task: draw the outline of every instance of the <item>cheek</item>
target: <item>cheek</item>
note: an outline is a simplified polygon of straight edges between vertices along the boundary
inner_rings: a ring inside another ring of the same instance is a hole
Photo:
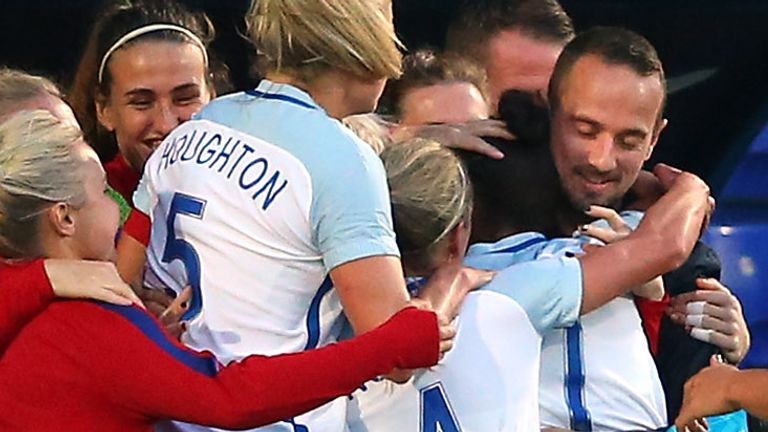
[[[641,170],[645,160],[646,151],[634,151],[620,156],[618,159],[618,163],[622,170],[628,178],[634,178],[639,172]]]
[[[151,124],[151,118],[148,114],[141,112],[125,110],[119,115],[119,120],[116,124],[115,132],[118,139],[118,143],[121,147],[126,146],[131,146],[136,145],[136,141],[141,140],[145,135]]]
[[[193,105],[185,106],[177,108],[177,115],[180,121],[183,122],[190,120],[193,115],[198,112],[202,108],[204,104],[195,104]]]

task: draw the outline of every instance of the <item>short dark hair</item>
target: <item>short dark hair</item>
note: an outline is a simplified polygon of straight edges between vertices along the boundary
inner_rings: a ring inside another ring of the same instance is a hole
[[[567,77],[575,63],[581,58],[587,55],[597,56],[607,64],[625,66],[636,72],[640,76],[645,77],[657,75],[664,89],[664,97],[666,101],[666,82],[662,64],[654,47],[646,38],[628,29],[617,27],[595,27],[580,34],[566,46],[557,61],[549,85],[549,98],[552,109],[556,108],[559,103],[559,90],[562,83]],[[663,111],[664,101],[659,116]]]
[[[518,232],[527,231],[541,232],[548,236],[561,236],[558,217],[568,202],[549,148],[549,115],[547,109],[537,104],[534,94],[512,90],[504,93],[500,99],[498,113],[516,138],[513,142],[498,138],[484,138],[503,152],[506,157],[496,160],[470,151],[456,150],[467,169],[474,191],[475,226],[490,231],[511,228]],[[482,237],[479,241],[492,241],[496,239]]]
[[[474,85],[478,89],[485,99],[487,99],[487,78],[483,68],[470,59],[456,54],[444,54],[426,49],[413,52],[404,58],[403,72],[400,78],[389,81],[382,99],[381,105],[386,109],[387,113],[396,114],[401,114],[401,101],[405,94],[413,89],[448,83],[468,83]]]
[[[575,36],[573,22],[557,0],[463,0],[458,8],[454,19],[449,25],[446,40],[446,49],[477,58],[487,51],[481,48],[487,41],[501,31],[516,30],[535,39],[547,42],[567,42]]]

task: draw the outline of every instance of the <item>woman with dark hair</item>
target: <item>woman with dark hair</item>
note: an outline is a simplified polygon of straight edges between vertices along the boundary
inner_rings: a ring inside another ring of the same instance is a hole
[[[79,64],[68,98],[83,129],[86,141],[95,148],[105,165],[109,184],[130,202],[148,156],[176,126],[187,120],[213,97],[212,60],[207,49],[214,36],[213,26],[204,13],[191,11],[173,0],[133,0],[112,5],[100,15],[94,26]]]

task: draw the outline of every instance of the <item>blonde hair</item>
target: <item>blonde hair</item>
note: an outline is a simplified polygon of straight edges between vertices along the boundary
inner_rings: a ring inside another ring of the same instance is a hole
[[[13,114],[0,124],[0,255],[7,258],[31,258],[39,255],[38,216],[53,204],[63,202],[79,208],[85,201],[85,191],[80,174],[80,163],[72,152],[72,143],[81,138],[80,130],[63,123],[46,110],[28,110]]]
[[[358,136],[361,140],[369,144],[376,154],[380,155],[385,148],[391,145],[392,141],[389,130],[393,125],[374,113],[362,114],[348,116],[342,119],[342,123]]]
[[[22,71],[8,68],[0,68],[0,120],[17,111],[18,111],[18,106],[36,98],[49,95],[57,98],[61,98],[61,93],[57,86],[50,80],[44,77],[26,73]]]
[[[391,0],[258,0],[253,3],[247,16],[248,32],[260,55],[262,73],[269,72],[285,73],[309,83],[320,74],[333,69],[343,70],[362,77],[395,78],[400,75],[402,58],[400,50],[401,45],[395,33],[390,12]]]
[[[431,260],[434,249],[446,235],[462,221],[467,220],[471,212],[472,205],[472,188],[463,165],[453,152],[434,141],[419,138],[415,138],[389,147],[382,152],[381,157],[385,167],[390,188],[394,222],[398,241],[404,260],[410,260],[422,268],[431,267]]]

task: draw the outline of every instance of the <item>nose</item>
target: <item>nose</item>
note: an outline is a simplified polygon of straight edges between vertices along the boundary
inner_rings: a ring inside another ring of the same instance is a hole
[[[588,162],[591,167],[600,172],[608,172],[616,168],[616,158],[614,152],[613,140],[608,136],[601,136],[590,142],[588,149]]]
[[[154,124],[156,132],[165,136],[169,134],[174,129],[183,121],[178,109],[171,104],[160,104],[154,118]]]

